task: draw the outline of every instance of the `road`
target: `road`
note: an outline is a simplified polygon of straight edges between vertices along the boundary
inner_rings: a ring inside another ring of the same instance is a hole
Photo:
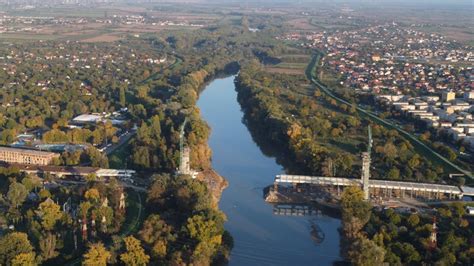
[[[84,181],[65,180],[55,180],[55,183],[59,184],[68,185],[84,185],[88,182]],[[145,192],[147,192],[147,188],[138,186],[121,181],[118,182],[125,188],[130,188],[136,191]],[[99,182],[104,182],[106,181],[98,180],[96,181]]]
[[[153,80],[163,73],[166,70],[174,68],[177,65],[182,63],[183,61],[183,59],[177,55],[175,53],[174,55],[175,61],[171,64],[167,66],[159,71],[154,73],[145,79],[138,83],[139,87],[141,85],[143,85],[152,80]]]
[[[108,156],[114,152],[114,151],[122,146],[128,142],[136,133],[135,131],[130,131],[132,132],[125,133],[124,135],[120,136],[118,143],[112,145],[108,147],[104,150],[104,153]]]
[[[426,152],[433,155],[436,158],[442,161],[442,162],[468,177],[471,179],[474,179],[474,175],[470,172],[463,169],[432,149],[421,141],[415,136],[409,133],[400,127],[396,124],[381,118],[376,114],[370,111],[365,109],[358,104],[356,108],[359,112],[367,116],[373,121],[377,123],[396,130],[402,135],[413,143],[415,143],[420,147]],[[338,102],[351,106],[351,103],[337,96],[327,87],[319,81],[315,77],[317,67],[319,63],[321,56],[320,54],[316,54],[309,66],[309,71],[306,72],[311,82],[321,89],[323,92]]]

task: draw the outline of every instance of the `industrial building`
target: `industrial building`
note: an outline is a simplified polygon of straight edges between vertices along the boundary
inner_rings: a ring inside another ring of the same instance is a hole
[[[56,153],[39,151],[35,150],[21,149],[5,147],[0,147],[0,162],[15,163],[19,164],[38,165],[47,165],[51,163],[54,158],[59,158],[60,155]]]

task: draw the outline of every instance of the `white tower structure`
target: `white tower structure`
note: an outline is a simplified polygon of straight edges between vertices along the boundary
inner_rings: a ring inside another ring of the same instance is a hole
[[[362,187],[364,194],[364,198],[365,200],[369,200],[369,183],[370,175],[371,157],[372,139],[372,135],[371,128],[369,125],[368,130],[368,145],[367,152],[363,152],[362,155],[362,171],[361,175]]]

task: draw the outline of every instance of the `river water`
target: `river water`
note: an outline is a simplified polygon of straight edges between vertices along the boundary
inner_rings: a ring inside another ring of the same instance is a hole
[[[265,202],[263,198],[263,188],[273,183],[274,175],[286,172],[282,166],[276,163],[276,158],[264,155],[258,145],[254,142],[248,129],[242,121],[243,113],[237,99],[234,82],[235,76],[215,80],[207,86],[200,96],[198,103],[202,116],[212,129],[209,144],[213,152],[212,161],[214,169],[228,180],[229,186],[223,193],[220,203],[220,208],[227,216],[228,220],[225,226],[234,238],[234,248],[231,256],[230,265],[331,265],[336,261],[340,260],[339,249],[340,236],[337,230],[340,225],[340,220],[322,214],[315,216],[282,216],[273,214],[273,206]],[[311,230],[316,227],[324,233],[324,240],[320,243],[316,243],[311,236]]]

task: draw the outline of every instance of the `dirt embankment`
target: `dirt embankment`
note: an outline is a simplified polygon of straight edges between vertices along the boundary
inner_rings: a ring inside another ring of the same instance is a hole
[[[212,203],[212,207],[217,209],[218,208],[218,204],[221,197],[223,191],[228,185],[228,183],[226,179],[221,176],[215,171],[212,169],[208,170],[206,170],[199,173],[196,178],[206,184],[211,194]]]

